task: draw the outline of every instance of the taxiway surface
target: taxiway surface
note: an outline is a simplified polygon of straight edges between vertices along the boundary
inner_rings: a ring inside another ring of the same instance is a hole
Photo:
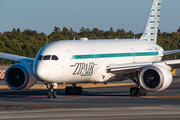
[[[85,88],[82,96],[68,96],[64,95],[64,89],[58,89],[57,91],[58,95],[56,99],[48,99],[46,95],[48,90],[31,89],[22,91],[15,91],[7,89],[0,90],[0,119],[18,119],[16,120],[25,119],[58,119],[105,119],[138,119],[171,119],[180,119],[180,78],[176,77],[170,87],[164,91],[155,93],[148,93],[148,96],[142,97],[133,97],[129,96],[129,92],[130,86],[116,87],[109,87]]]

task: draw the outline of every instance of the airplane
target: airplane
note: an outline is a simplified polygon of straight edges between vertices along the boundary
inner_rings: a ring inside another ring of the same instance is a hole
[[[130,95],[133,96],[139,95],[140,96],[146,96],[148,91],[151,92],[156,92],[164,90],[169,87],[172,82],[173,78],[171,72],[172,69],[180,68],[180,60],[170,60],[162,61],[162,57],[168,55],[175,54],[180,52],[180,50],[163,51],[165,50],[155,43],[157,43],[157,39],[161,7],[162,0],[153,0],[153,2],[146,25],[143,33],[141,39],[108,39],[88,40],[88,38],[81,38],[78,40],[72,40],[58,41],[50,43],[41,48],[37,54],[36,59],[32,58],[21,56],[4,53],[0,53],[0,58],[18,62],[18,63],[13,65],[8,68],[5,74],[5,81],[8,86],[12,89],[17,90],[21,90],[28,89],[34,85],[38,80],[43,82],[45,87],[49,89],[47,96],[49,98],[56,98],[57,92],[53,89],[56,89],[58,84],[70,84],[73,86],[65,87],[65,95],[82,95],[82,87],[77,87],[76,84],[79,83],[106,83],[114,81],[121,81],[128,77],[135,83],[137,87],[130,87]]]

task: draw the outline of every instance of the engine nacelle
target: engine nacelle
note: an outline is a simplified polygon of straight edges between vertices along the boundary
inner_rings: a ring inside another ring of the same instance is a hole
[[[169,70],[164,67],[160,65],[154,65],[147,67],[143,69],[142,70],[140,74],[140,83],[142,87],[148,91],[152,92],[156,92],[164,90],[168,87],[169,87],[172,82],[172,75]]]
[[[16,90],[20,90],[27,89],[33,86],[37,81],[38,80],[34,77],[33,73],[32,66],[26,64],[22,64],[20,63],[18,64],[12,65],[12,66],[8,68],[5,74],[5,81],[8,86],[12,89]]]

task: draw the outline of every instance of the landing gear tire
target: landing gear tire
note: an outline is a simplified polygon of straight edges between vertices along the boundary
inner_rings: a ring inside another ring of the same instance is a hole
[[[82,87],[66,87],[65,90],[65,94],[68,95],[82,95]]]
[[[138,91],[139,95],[140,96],[146,96],[147,95],[147,91],[143,88],[141,86],[141,89],[140,87]]]
[[[76,87],[74,90],[74,95],[82,95],[82,87]]]
[[[73,88],[71,87],[66,87],[65,90],[65,94],[68,95],[73,95]]]
[[[56,98],[57,97],[57,93],[58,92],[54,91],[52,93],[53,98]]]
[[[131,87],[130,90],[130,94],[131,96],[135,96],[139,95],[140,96],[146,96],[147,94],[147,92],[144,88],[140,87],[139,89],[136,87]]]
[[[48,91],[47,98],[51,98],[51,91]]]
[[[138,91],[137,87],[131,87],[130,90],[130,95],[133,96],[137,96],[138,95]]]

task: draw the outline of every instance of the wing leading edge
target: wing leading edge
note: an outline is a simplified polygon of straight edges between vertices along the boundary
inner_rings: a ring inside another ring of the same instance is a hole
[[[165,51],[163,52],[163,56],[175,54],[180,53],[180,49],[176,50]]]
[[[34,58],[24,57],[25,56],[14,55],[6,53],[1,53],[0,51],[0,58],[3,59],[14,61],[19,62],[28,62],[33,63],[34,62]]]
[[[175,69],[180,68],[180,60],[167,60],[167,61],[151,62],[136,63],[126,64],[111,64],[106,67],[106,69],[108,73],[119,74],[126,74],[137,71],[138,70],[140,70],[144,68],[152,65],[158,63],[164,64],[169,66],[173,69]]]
[[[109,70],[113,72],[114,71],[122,71],[126,70],[139,69],[143,68],[149,65],[152,65],[152,62],[145,62],[143,63],[138,63],[124,64],[111,64],[106,67],[108,71]]]

